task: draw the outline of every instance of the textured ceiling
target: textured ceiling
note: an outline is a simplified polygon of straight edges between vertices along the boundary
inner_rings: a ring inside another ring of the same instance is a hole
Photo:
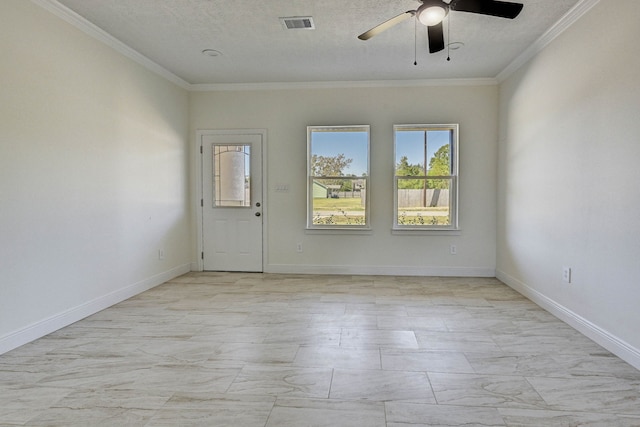
[[[88,0],[57,0],[61,4],[190,84],[208,84],[442,79],[461,78],[493,78],[569,11],[579,0],[517,0],[525,5],[518,19],[511,20],[453,11],[450,15],[450,42],[464,42],[464,48],[451,51],[451,61],[446,61],[447,51],[434,54],[428,54],[425,27],[418,25],[417,40],[417,67],[414,63],[414,39],[415,21],[410,19],[367,41],[356,39],[358,35],[383,21],[408,10],[416,9],[419,3],[412,0]],[[285,30],[278,19],[285,16],[313,16],[316,30]],[[214,58],[201,55],[204,49],[216,49],[223,54]]]

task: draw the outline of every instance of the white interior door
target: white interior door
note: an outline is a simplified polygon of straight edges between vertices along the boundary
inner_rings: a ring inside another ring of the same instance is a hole
[[[235,134],[213,133],[202,135],[202,193],[203,268],[207,271],[232,271],[263,272],[262,164],[262,134]]]

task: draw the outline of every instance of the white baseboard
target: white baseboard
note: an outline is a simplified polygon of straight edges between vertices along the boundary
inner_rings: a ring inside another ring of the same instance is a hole
[[[351,275],[378,275],[385,276],[389,275],[402,276],[429,276],[452,277],[495,277],[495,269],[491,268],[463,267],[419,267],[413,266],[409,267],[401,266],[360,266],[338,265],[308,265],[286,264],[270,264],[265,266],[264,273],[293,274],[331,274],[338,275],[342,274]]]
[[[125,287],[40,321],[21,329],[0,337],[0,355],[35,340],[116,304],[190,271],[192,264],[184,264]]]
[[[510,287],[589,338],[636,368],[640,370],[640,350],[634,347],[579,315],[560,304],[517,279],[504,272],[497,270],[496,277]]]

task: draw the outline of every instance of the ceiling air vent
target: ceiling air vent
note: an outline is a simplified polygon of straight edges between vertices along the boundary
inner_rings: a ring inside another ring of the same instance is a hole
[[[284,28],[288,30],[300,29],[311,30],[315,29],[315,25],[312,17],[308,16],[304,17],[281,17],[280,20]]]

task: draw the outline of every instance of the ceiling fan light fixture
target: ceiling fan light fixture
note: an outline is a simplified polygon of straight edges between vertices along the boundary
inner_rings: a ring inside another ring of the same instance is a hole
[[[418,19],[423,25],[428,26],[433,26],[438,24],[442,22],[448,13],[448,9],[440,4],[440,2],[432,3],[434,2],[425,2],[417,9],[417,15]]]

